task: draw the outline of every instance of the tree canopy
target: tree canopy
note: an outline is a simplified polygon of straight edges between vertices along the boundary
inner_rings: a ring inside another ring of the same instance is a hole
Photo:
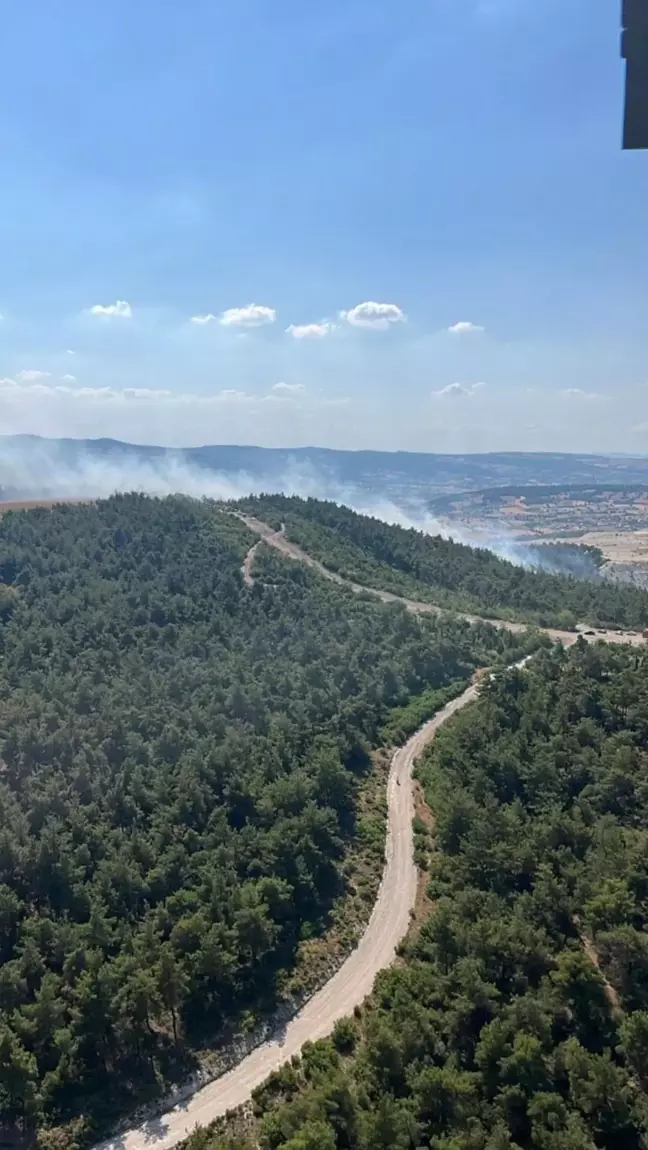
[[[380,974],[368,1005],[357,1017],[338,1023],[330,1039],[305,1048],[302,1058],[278,1071],[256,1094],[254,1144],[265,1150],[329,1147],[333,1150],[594,1150],[598,1147],[640,1150],[648,1137],[648,896],[648,658],[629,649],[579,643],[569,651],[541,652],[529,666],[484,683],[480,700],[447,723],[424,756],[418,771],[436,819],[436,851],[431,855],[429,883],[435,910],[404,950],[405,962]],[[205,1131],[187,1144],[187,1150],[213,1150],[234,1144]]]
[[[648,625],[648,593],[629,586],[618,587],[601,580],[584,579],[571,575],[551,574],[517,565],[497,557],[490,550],[474,548],[411,528],[396,526],[327,501],[270,495],[245,500],[241,506],[277,528],[285,523],[288,538],[301,545],[308,553],[334,571],[364,585],[431,602],[450,609],[479,613],[486,616],[526,620],[545,626],[573,627],[578,621],[634,629]]]
[[[486,664],[514,657],[518,640],[487,625],[472,626],[451,618],[414,618],[399,606],[385,606],[353,595],[270,553],[259,555],[259,579],[252,589],[243,583],[241,563],[254,538],[239,521],[207,502],[128,495],[93,504],[8,513],[0,521],[0,1122],[10,1126],[62,1124],[83,1113],[89,1131],[187,1067],[202,1042],[267,1014],[279,1000],[302,941],[325,929],[332,902],[344,893],[344,858],[355,833],[356,801],[370,752],[393,716],[399,730],[439,691]]]

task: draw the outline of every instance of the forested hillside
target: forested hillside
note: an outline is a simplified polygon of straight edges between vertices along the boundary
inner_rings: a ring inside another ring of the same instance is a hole
[[[368,1007],[355,1018],[338,1023],[331,1039],[306,1048],[301,1062],[285,1067],[255,1097],[261,1150],[575,1150],[641,1150],[648,1136],[648,659],[627,649],[580,644],[568,652],[541,653],[524,671],[511,672],[485,685],[481,700],[444,727],[419,768],[436,822],[436,851],[430,858],[430,893],[435,907],[419,936],[407,947],[405,964],[382,973]],[[245,1147],[251,1144],[202,1132],[188,1141],[187,1150]]]
[[[275,1005],[302,941],[324,930],[331,904],[344,893],[344,857],[355,835],[356,797],[381,728],[393,713],[401,726],[408,702],[422,693],[469,676],[478,665],[513,656],[515,639],[488,626],[473,627],[449,618],[414,618],[403,609],[365,601],[270,553],[261,557],[257,585],[245,587],[240,566],[254,538],[235,517],[187,499],[152,500],[133,494],[98,503],[5,514],[0,525],[0,1124],[60,1124],[82,1111],[90,1127],[188,1065],[195,1047],[244,1019],[248,1024]]]
[[[284,523],[288,537],[335,572],[365,585],[432,602],[451,609],[480,613],[490,617],[529,620],[545,626],[573,627],[579,622],[637,629],[648,625],[648,593],[629,587],[615,587],[602,581],[587,581],[568,575],[554,575],[517,566],[495,556],[491,551],[471,548],[437,536],[433,537],[420,531],[393,526],[331,502],[272,495],[245,500],[242,507],[278,529]]]

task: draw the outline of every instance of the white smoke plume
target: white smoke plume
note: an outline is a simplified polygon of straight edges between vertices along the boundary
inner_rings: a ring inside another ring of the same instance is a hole
[[[277,493],[330,500],[393,525],[414,529],[473,547],[482,547],[518,566],[540,568],[554,572],[561,568],[547,554],[507,537],[472,533],[462,526],[437,519],[421,501],[395,499],[387,490],[372,492],[364,488],[342,483],[336,476],[316,467],[309,461],[294,457],[285,463],[280,473],[269,469],[267,474],[217,470],[199,464],[178,450],[144,449],[112,442],[89,449],[82,441],[48,440],[35,437],[8,437],[0,440],[0,498],[4,500],[21,499],[93,499],[133,491],[159,496],[178,494],[221,501],[235,501],[251,494]],[[583,551],[582,571],[571,570],[587,578],[596,572],[590,557]]]

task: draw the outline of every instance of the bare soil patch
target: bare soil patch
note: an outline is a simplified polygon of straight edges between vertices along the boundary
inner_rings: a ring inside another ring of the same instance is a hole
[[[92,500],[82,497],[73,497],[71,498],[39,499],[35,499],[0,501],[0,515],[10,511],[29,510],[37,508],[52,508],[58,505],[65,504],[78,504],[92,502]]]

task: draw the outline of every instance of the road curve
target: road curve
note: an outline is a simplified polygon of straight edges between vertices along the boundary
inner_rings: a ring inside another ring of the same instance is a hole
[[[413,803],[411,777],[414,762],[440,727],[455,713],[477,697],[478,685],[471,686],[428,721],[393,757],[388,780],[388,819],[383,878],[367,929],[356,948],[333,977],[301,1008],[280,1035],[259,1045],[234,1068],[194,1093],[190,1098],[160,1116],[95,1145],[94,1150],[172,1150],[197,1128],[207,1125],[248,1100],[253,1090],[301,1049],[305,1042],[328,1036],[337,1020],[348,1015],[370,994],[376,975],[393,961],[397,947],[406,934],[416,895],[417,875],[413,854]],[[313,568],[325,578],[360,593],[370,593],[385,602],[401,602],[412,612],[440,613],[441,608],[429,603],[418,602],[358,584],[330,570],[266,524],[249,516],[239,516],[259,538],[289,556]],[[601,631],[585,638],[617,643],[645,644],[642,635]],[[497,620],[481,620],[465,613],[462,617],[471,622],[484,621],[517,633],[527,630],[526,624]],[[258,543],[248,552],[241,572],[247,586],[253,585],[252,569]],[[553,640],[569,647],[579,636],[573,632],[544,629]]]
[[[301,1050],[304,1043],[328,1036],[337,1020],[350,1014],[371,992],[376,975],[393,961],[397,947],[407,932],[416,894],[417,873],[414,861],[412,822],[414,813],[411,780],[413,764],[441,726],[455,713],[477,697],[478,687],[472,685],[417,731],[393,757],[388,779],[388,819],[383,878],[368,926],[357,947],[327,984],[310,999],[287,1025],[280,1036],[265,1042],[250,1053],[233,1069],[196,1092],[191,1098],[160,1116],[100,1143],[93,1150],[168,1150],[176,1146],[198,1126],[205,1126],[247,1101],[252,1093],[268,1076]]]
[[[414,600],[386,591],[363,585],[344,577],[328,568],[286,537],[284,527],[279,532],[255,517],[239,514],[238,516],[252,532],[259,536],[259,542],[263,541],[285,555],[310,567],[327,580],[348,588],[356,593],[370,594],[385,603],[400,603],[413,613],[451,614],[470,623],[488,623],[497,628],[514,633],[524,633],[531,625],[526,623],[483,617],[442,608],[432,603]],[[647,645],[642,633],[610,630],[582,631],[567,631],[554,628],[539,628],[554,641],[566,647],[571,646],[580,635],[588,641],[600,641],[615,644]],[[252,568],[258,546],[258,542],[249,551],[244,564],[244,575],[247,586],[253,584]]]

